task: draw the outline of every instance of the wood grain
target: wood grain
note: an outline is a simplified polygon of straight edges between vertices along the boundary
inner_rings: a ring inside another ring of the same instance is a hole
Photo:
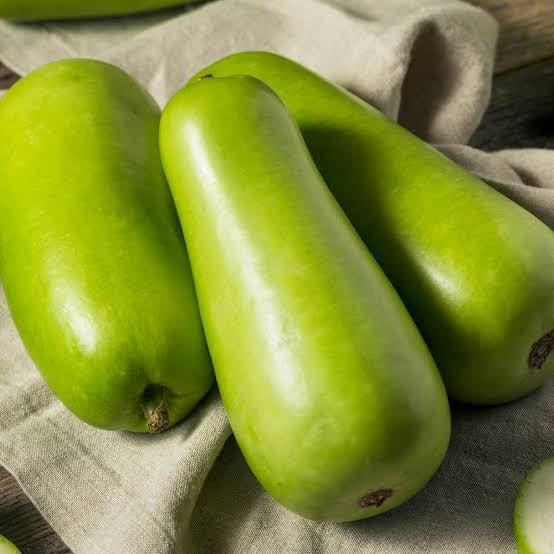
[[[479,128],[469,143],[473,146],[486,150],[495,150],[505,148],[523,148],[527,147],[554,148],[554,58],[497,76],[494,81],[491,102]]]
[[[500,23],[500,31],[496,67],[496,72],[500,73],[554,56],[554,0],[469,0],[470,3],[483,8],[490,12]]]
[[[17,81],[18,77],[14,72],[9,69],[0,62],[0,89],[6,89],[13,85]]]
[[[36,554],[49,553],[61,554],[70,552],[26,496],[15,479],[5,469],[0,466],[0,534],[4,535],[25,553],[32,553]]]

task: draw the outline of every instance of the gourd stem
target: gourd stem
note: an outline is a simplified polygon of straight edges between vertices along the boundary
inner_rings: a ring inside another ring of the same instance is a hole
[[[529,367],[532,369],[541,369],[554,348],[554,330],[552,330],[533,344],[531,348],[528,360]]]
[[[149,385],[144,392],[141,404],[146,421],[149,433],[159,433],[165,431],[169,426],[169,417],[166,399],[166,391],[165,387],[156,385]]]

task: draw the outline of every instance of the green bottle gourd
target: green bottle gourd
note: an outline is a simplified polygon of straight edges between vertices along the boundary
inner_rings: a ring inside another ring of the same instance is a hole
[[[241,52],[218,61],[199,72],[192,81],[207,73],[219,76],[246,74],[260,79],[276,91],[296,120],[318,169],[346,214],[399,293],[423,335],[441,372],[449,395],[460,401],[477,404],[494,404],[513,400],[535,389],[554,374],[554,237],[551,230],[531,214],[458,166],[363,101],[291,60],[266,52]]]
[[[182,5],[189,4],[199,0],[0,0],[0,18],[6,18],[21,21],[34,21],[55,19],[59,20],[81,18],[88,18],[123,15],[147,12]]]
[[[221,395],[235,436],[251,469],[268,492],[287,508],[313,520],[346,521],[374,516],[401,504],[423,487],[443,460],[450,434],[449,406],[438,371],[417,329],[397,295],[331,195],[313,163],[293,119],[273,91],[255,78],[240,77],[208,78],[183,88],[169,103],[162,115],[160,142],[162,159],[186,239],[203,321]]]
[[[0,536],[0,554],[21,554],[20,550],[10,541],[5,537],[1,535]]]
[[[514,530],[514,538],[519,554],[552,554],[554,550],[554,528],[552,524],[554,520],[554,456],[537,463],[530,469],[519,487],[514,506],[513,522]]]
[[[96,427],[137,431],[161,431],[181,420],[201,399],[213,383],[213,372],[200,318],[186,248],[159,156],[158,135],[160,112],[153,99],[130,77],[113,66],[97,61],[76,59],[56,62],[36,70],[15,84],[0,102],[0,127],[5,138],[0,143],[0,275],[13,319],[27,349],[52,391],[80,418]]]

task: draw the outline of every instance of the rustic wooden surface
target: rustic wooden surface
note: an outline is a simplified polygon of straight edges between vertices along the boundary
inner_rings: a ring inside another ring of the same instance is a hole
[[[7,470],[0,466],[0,534],[4,535],[20,548],[24,554],[56,554],[69,553],[70,551],[57,536],[33,505]]]
[[[554,56],[554,0],[467,0],[472,4],[485,8],[496,17],[501,24],[496,68],[499,73],[509,70],[514,69]]]
[[[18,78],[18,76],[3,65],[0,60],[0,89],[8,89]]]
[[[486,8],[498,19],[501,25],[496,72],[491,103],[480,127],[472,139],[471,144],[482,149],[491,150],[512,147],[554,147],[554,0],[470,0],[474,4]],[[70,552],[34,507],[10,474],[0,466],[0,533],[12,540],[25,554],[61,554]],[[17,77],[0,63],[0,88],[8,88],[16,81]]]
[[[554,2],[550,0],[467,0],[472,4],[484,8],[494,15],[500,23],[500,34],[496,67],[498,73],[524,66],[554,56]]]
[[[497,150],[505,148],[522,148],[527,147],[554,148],[554,57],[546,60],[497,75],[493,83],[493,90],[491,102],[479,128],[472,138],[470,145],[486,150]]]

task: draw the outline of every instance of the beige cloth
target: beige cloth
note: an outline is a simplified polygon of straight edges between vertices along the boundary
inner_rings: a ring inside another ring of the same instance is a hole
[[[159,437],[101,431],[87,426],[65,410],[46,388],[23,349],[0,294],[0,461],[14,474],[49,522],[76,554],[118,554],[186,552],[227,553],[429,553],[514,553],[510,517],[517,485],[532,463],[554,453],[554,381],[526,398],[509,405],[478,409],[453,406],[453,435],[448,455],[432,482],[408,504],[376,518],[349,524],[323,524],[306,521],[279,506],[261,489],[246,466],[231,435],[216,390],[185,422]],[[554,155],[547,151],[508,151],[488,155],[463,146],[479,122],[488,101],[497,28],[493,20],[482,11],[454,0],[218,0],[202,6],[135,18],[80,23],[19,25],[0,22],[0,59],[23,74],[49,60],[71,56],[91,56],[117,63],[141,81],[162,104],[195,71],[224,54],[245,49],[271,49],[296,59],[360,94],[431,142],[458,144],[441,149],[554,227]]]

